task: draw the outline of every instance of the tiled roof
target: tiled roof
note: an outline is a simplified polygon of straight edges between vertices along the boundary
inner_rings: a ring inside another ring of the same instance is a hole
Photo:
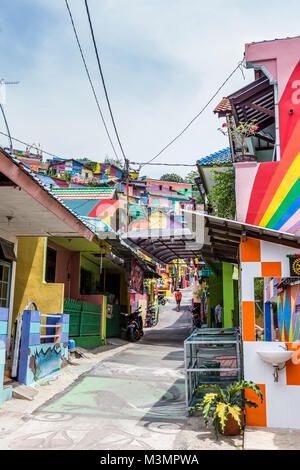
[[[74,188],[70,187],[66,188],[53,188],[52,191],[55,195],[62,199],[111,199],[113,196],[116,190],[114,187],[100,186],[98,187],[88,187]]]
[[[216,113],[223,114],[230,113],[231,111],[231,107],[229,99],[227,97],[223,97],[221,101],[214,110],[213,112]]]
[[[218,163],[222,164],[227,163],[231,163],[232,161],[230,147],[227,147],[227,148],[209,155],[198,160],[197,163],[200,166],[210,166],[214,165]]]

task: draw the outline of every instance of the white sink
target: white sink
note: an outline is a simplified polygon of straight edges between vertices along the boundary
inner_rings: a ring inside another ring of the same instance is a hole
[[[283,364],[288,361],[292,357],[294,353],[293,351],[278,350],[275,350],[271,351],[257,351],[257,353],[264,361],[273,365],[274,366],[278,366],[279,364]]]

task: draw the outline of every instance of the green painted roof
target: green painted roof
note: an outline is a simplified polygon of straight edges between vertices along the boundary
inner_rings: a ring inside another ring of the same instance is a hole
[[[94,187],[74,188],[52,188],[51,191],[55,194],[59,193],[64,194],[82,193],[86,194],[87,192],[88,194],[105,193],[110,194],[116,191],[114,187],[100,186],[98,187]]]

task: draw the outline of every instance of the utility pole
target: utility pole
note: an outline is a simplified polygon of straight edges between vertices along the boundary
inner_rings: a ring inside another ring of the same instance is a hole
[[[129,228],[129,161],[126,157],[125,161],[126,175],[126,231],[128,234]]]
[[[13,151],[13,146],[9,128],[3,106],[6,102],[6,85],[15,85],[21,83],[18,81],[5,81],[4,79],[0,79],[0,106],[3,117],[5,124],[10,143],[10,149],[12,153]]]

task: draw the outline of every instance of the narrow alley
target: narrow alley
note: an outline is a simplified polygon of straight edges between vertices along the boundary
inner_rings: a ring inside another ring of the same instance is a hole
[[[114,355],[97,363],[91,370],[83,374],[64,391],[54,396],[32,413],[26,413],[17,420],[14,430],[0,440],[0,449],[9,449],[132,450],[166,450],[240,448],[242,444],[242,437],[227,438],[217,441],[212,430],[206,430],[200,417],[188,417],[185,404],[185,396],[183,342],[189,335],[192,327],[190,313],[188,309],[191,302],[191,289],[184,289],[181,312],[176,311],[175,301],[171,298],[161,310],[160,321],[156,327],[145,331],[145,336],[137,343],[130,343],[126,349],[119,353],[117,348]]]

